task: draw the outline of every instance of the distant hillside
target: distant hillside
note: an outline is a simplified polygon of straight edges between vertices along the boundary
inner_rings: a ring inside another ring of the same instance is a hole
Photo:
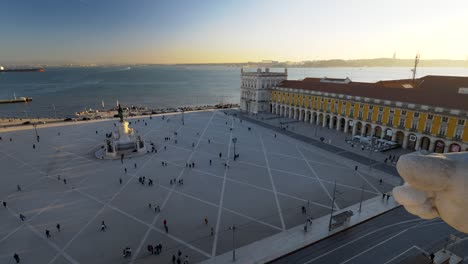
[[[414,59],[402,59],[380,58],[375,59],[371,59],[349,60],[332,60],[314,61],[306,62],[301,66],[306,67],[409,67],[414,66]],[[420,60],[419,67],[468,67],[468,60],[446,60],[441,59],[437,60]]]
[[[342,60],[341,59],[325,60],[294,62],[286,62],[266,63],[256,62],[234,63],[211,63],[189,64],[177,64],[180,65],[190,66],[199,65],[213,65],[239,67],[243,66],[252,67],[287,67],[294,68],[299,67],[315,68],[338,67],[414,67],[414,59],[402,59],[380,58],[375,59]],[[420,60],[418,67],[468,67],[468,60],[454,60],[439,59],[435,60]]]

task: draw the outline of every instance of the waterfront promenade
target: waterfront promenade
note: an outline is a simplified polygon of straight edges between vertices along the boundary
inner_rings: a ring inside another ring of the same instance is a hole
[[[309,217],[313,222],[309,238],[297,240],[304,244],[329,232],[318,228],[330,212],[334,185],[336,180],[335,207],[339,211],[350,207],[354,212],[351,224],[394,207],[392,197],[385,206],[380,199],[382,192],[387,192],[400,183],[399,177],[376,169],[367,170],[358,162],[256,124],[227,115],[221,110],[185,113],[183,125],[181,113],[166,114],[164,119],[160,116],[130,118],[131,126],[149,142],[153,142],[158,152],[126,160],[99,160],[94,158],[94,152],[103,144],[105,135],[114,129],[115,120],[102,120],[37,126],[37,131],[41,140],[37,142],[34,128],[0,130],[3,176],[0,180],[0,199],[8,204],[0,209],[0,262],[12,261],[13,253],[18,253],[23,263],[139,263],[170,262],[180,249],[182,261],[188,256],[190,263],[204,261],[230,254],[232,247],[232,226],[236,226],[235,245],[240,248],[276,235],[297,234],[304,237],[299,231]],[[146,249],[148,244],[160,244],[164,246],[160,255],[151,255]],[[270,252],[262,250],[271,256],[284,253],[292,248],[272,248]],[[122,252],[123,247],[132,247],[132,257],[123,259]],[[143,185],[137,180],[141,177],[154,180],[153,186]],[[361,198],[364,202],[361,217],[356,211]],[[108,228],[104,233],[100,231],[102,220]],[[244,251],[240,249],[237,257],[245,259]],[[46,229],[51,231],[51,237],[47,238],[44,233]],[[183,184],[170,184],[174,180],[183,180]],[[164,229],[163,220],[167,220],[168,234]],[[161,212],[155,213],[154,206],[160,206]],[[56,224],[61,224],[61,232],[56,231]],[[19,218],[19,213],[26,217],[23,223]],[[234,162],[234,148],[239,158]],[[194,167],[186,166],[193,161]]]

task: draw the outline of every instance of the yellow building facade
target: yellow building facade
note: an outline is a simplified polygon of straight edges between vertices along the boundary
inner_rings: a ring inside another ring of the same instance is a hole
[[[372,90],[365,88],[361,95],[358,88],[350,94],[339,92],[348,90],[352,82],[348,79],[323,79],[310,81],[304,84],[299,81],[287,81],[278,86],[271,89],[270,94],[270,112],[277,115],[337,130],[352,136],[358,135],[364,137],[381,139],[399,144],[402,148],[414,150],[426,150],[440,153],[464,151],[468,151],[468,139],[467,112],[463,109],[451,109],[446,106],[428,105],[421,99],[421,103],[405,102],[404,91],[396,90],[388,90],[393,88],[378,88],[384,91],[403,95],[400,100],[373,98],[373,94],[379,95]],[[383,82],[378,84],[379,87],[387,85]],[[402,83],[408,87],[412,88],[410,84]],[[359,87],[355,82],[352,87]],[[407,94],[418,94],[412,91]],[[465,104],[468,106],[468,99]]]

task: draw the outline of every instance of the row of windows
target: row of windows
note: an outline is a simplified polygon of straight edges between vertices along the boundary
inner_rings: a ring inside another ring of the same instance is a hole
[[[338,112],[337,111],[338,106],[343,106],[347,104],[350,104],[350,115],[354,115],[354,111],[355,103],[346,101],[342,101],[340,100],[339,102],[335,101],[335,112]],[[465,124],[465,120],[463,119],[458,119],[457,124],[457,125],[464,126]],[[328,104],[327,105],[327,111],[331,111],[331,99],[327,99]],[[381,116],[380,114],[384,112],[384,107],[378,105],[379,109],[379,116]],[[442,121],[443,123],[447,123],[449,119],[448,117],[444,116],[442,116]],[[418,118],[420,117],[420,113],[418,112],[414,112],[413,115],[414,118]],[[427,119],[431,120],[435,119],[433,114],[428,114]],[[407,114],[407,110],[401,110],[401,116],[406,116]],[[390,115],[395,113],[395,108],[390,108],[389,113],[391,114]],[[359,107],[360,111],[364,108],[364,104],[359,104]],[[369,110],[373,110],[374,109],[374,105],[368,105]],[[368,112],[368,119],[371,119],[372,112]],[[302,105],[304,108],[306,100],[302,100]],[[324,97],[320,97],[320,101],[324,103]],[[342,109],[342,114],[345,115],[345,113],[346,109]],[[314,101],[318,101],[318,97],[313,97]],[[323,104],[321,104],[319,109],[323,110]],[[309,106],[312,105],[310,99],[309,101]]]

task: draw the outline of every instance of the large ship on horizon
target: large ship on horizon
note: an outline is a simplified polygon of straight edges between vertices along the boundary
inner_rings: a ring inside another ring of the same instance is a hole
[[[44,72],[45,70],[45,69],[41,67],[39,68],[13,68],[9,69],[2,66],[0,66],[0,72]]]

